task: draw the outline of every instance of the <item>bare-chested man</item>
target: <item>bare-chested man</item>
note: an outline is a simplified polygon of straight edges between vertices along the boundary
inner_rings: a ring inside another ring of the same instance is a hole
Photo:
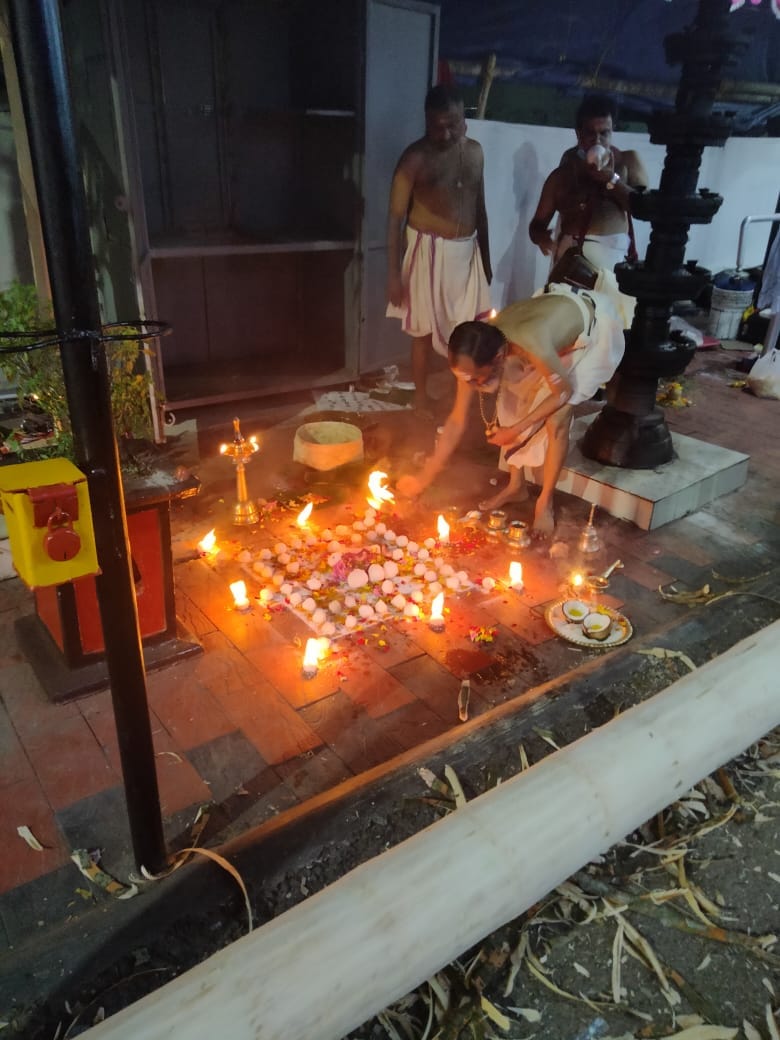
[[[424,410],[427,404],[426,385],[430,347],[446,357],[449,336],[456,323],[487,315],[490,310],[489,284],[492,278],[483,179],[483,152],[479,143],[467,138],[462,98],[453,88],[441,85],[431,88],[425,100],[426,134],[405,149],[396,167],[390,193],[387,236],[388,246],[387,316],[401,318],[404,331],[412,336],[412,362],[416,407]]]
[[[472,402],[478,396],[488,442],[502,447],[504,467],[510,470],[509,484],[497,495],[478,505],[486,511],[526,496],[524,467],[543,466],[541,491],[535,506],[533,528],[546,535],[554,529],[553,494],[569,448],[569,432],[573,405],[588,399],[599,385],[611,377],[624,354],[623,326],[615,304],[616,286],[613,275],[608,292],[573,288],[569,285],[552,284],[532,298],[509,306],[488,322],[470,321],[455,328],[449,342],[449,365],[458,380],[456,398],[433,453],[418,474],[403,476],[398,483],[399,494],[413,497],[421,493],[445,466],[463,436]]]
[[[611,270],[626,258],[633,259],[628,220],[629,199],[633,189],[647,186],[647,173],[636,151],[621,151],[612,145],[614,107],[608,98],[591,95],[583,99],[576,116],[577,147],[564,152],[559,166],[546,178],[536,212],[529,226],[529,236],[545,255],[552,255],[553,264],[571,245],[580,244],[585,256],[599,268]],[[549,226],[556,212],[560,214],[559,238],[554,240]],[[590,150],[601,145],[596,155]]]

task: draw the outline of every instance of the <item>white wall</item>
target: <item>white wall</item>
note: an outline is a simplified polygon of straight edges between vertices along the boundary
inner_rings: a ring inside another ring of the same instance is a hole
[[[563,151],[575,143],[574,131],[567,129],[470,120],[467,134],[481,143],[485,153],[486,194],[494,275],[493,302],[496,308],[526,296],[544,283],[550,261],[528,240],[527,227],[534,212],[547,174],[558,164]],[[780,138],[732,138],[723,149],[708,148],[704,151],[698,186],[723,194],[724,202],[711,225],[691,228],[686,255],[714,272],[735,266],[740,222],[747,215],[774,213],[780,188]],[[638,150],[645,164],[651,189],[658,186],[665,154],[664,146],[650,144],[647,134],[617,133],[613,141],[618,148]],[[769,223],[748,226],[743,263],[747,267],[762,264],[770,227]],[[639,256],[644,257],[651,225],[637,221],[635,226]]]

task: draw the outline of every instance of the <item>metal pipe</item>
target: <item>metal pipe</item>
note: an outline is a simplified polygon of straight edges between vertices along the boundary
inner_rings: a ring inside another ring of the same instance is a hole
[[[117,446],[112,425],[109,381],[104,343],[84,334],[100,329],[101,322],[94,267],[57,0],[10,0],[11,30],[28,133],[57,327],[62,338],[60,351],[78,464],[87,476],[100,572],[96,582],[133,847],[137,864],[156,872],[165,862],[165,849],[155,764]]]
[[[776,222],[780,221],[780,212],[768,215],[761,215],[747,216],[741,221],[739,234],[736,264],[736,269],[740,271],[742,256],[745,230],[748,224],[760,222]]]

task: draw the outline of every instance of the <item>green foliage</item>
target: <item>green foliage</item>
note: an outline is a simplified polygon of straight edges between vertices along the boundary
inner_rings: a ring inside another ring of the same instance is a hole
[[[73,458],[73,440],[59,349],[53,346],[24,353],[8,353],[0,350],[0,367],[8,380],[16,386],[20,406],[32,400],[51,418],[57,437],[56,447],[52,453]],[[106,343],[106,354],[110,380],[113,423],[120,449],[131,439],[151,439],[153,434],[149,394],[151,378],[143,361],[143,355],[149,351],[140,340],[117,340]],[[30,331],[51,328],[54,323],[49,305],[40,307],[35,286],[16,283],[0,294],[0,331]],[[24,341],[0,337],[0,347],[21,345]],[[121,333],[121,328],[112,333]]]

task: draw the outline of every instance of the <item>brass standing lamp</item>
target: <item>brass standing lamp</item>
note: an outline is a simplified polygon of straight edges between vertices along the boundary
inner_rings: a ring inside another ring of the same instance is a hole
[[[234,434],[232,443],[220,445],[220,454],[227,456],[233,461],[236,469],[236,494],[237,500],[233,508],[233,524],[244,526],[256,524],[260,518],[256,505],[249,497],[247,489],[245,466],[259,449],[259,444],[255,435],[246,440],[240,430],[240,422],[238,418],[233,418],[233,424]]]

